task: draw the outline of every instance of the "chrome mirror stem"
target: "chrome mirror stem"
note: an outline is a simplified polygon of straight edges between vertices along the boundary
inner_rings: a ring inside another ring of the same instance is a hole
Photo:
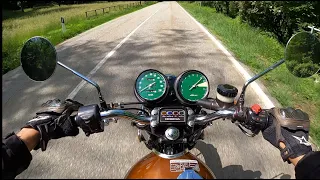
[[[95,87],[96,87],[96,88],[98,92],[100,103],[101,106],[103,110],[107,110],[108,109],[105,101],[103,98],[102,94],[101,93],[99,85],[97,83],[90,79],[80,73],[76,71],[64,64],[59,61],[57,61],[57,65],[58,64],[62,67],[70,71],[87,82],[91,84]]]
[[[237,102],[237,106],[239,107],[238,112],[239,110],[239,115],[243,115],[243,110],[242,112],[243,108],[245,95],[246,88],[249,87],[247,86],[256,80],[257,79],[274,69],[285,62],[285,59],[281,59],[281,60],[272,65],[260,73],[254,76],[248,80],[247,81],[244,85],[242,89],[242,91]]]

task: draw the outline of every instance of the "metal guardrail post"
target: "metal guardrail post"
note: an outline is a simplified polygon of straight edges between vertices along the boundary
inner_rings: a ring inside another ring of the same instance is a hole
[[[95,12],[95,16],[98,16],[97,10],[98,10],[102,9],[103,13],[103,14],[108,13],[112,10],[112,7],[113,7],[113,10],[117,10],[116,7],[118,7],[118,10],[129,9],[127,8],[136,7],[134,6],[145,4],[145,1],[141,1],[139,2],[135,2],[121,5],[121,4],[114,6],[105,7],[103,8],[87,11],[85,12],[86,16],[87,19],[89,17],[88,12],[96,11]],[[106,8],[108,8],[108,11],[105,11]],[[313,28],[317,30],[319,29]],[[312,30],[313,32],[313,29]]]

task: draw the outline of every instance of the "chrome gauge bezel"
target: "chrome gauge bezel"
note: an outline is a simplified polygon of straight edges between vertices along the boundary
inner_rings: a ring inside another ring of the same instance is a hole
[[[134,93],[139,102],[154,103],[158,103],[162,101],[167,97],[169,90],[169,83],[166,75],[165,75],[159,71],[154,69],[149,69],[142,71],[137,77],[135,81],[134,88]],[[137,87],[137,82],[138,84],[139,77],[145,73],[149,73],[150,72],[155,72],[161,75],[165,81],[165,91],[162,96],[158,98],[153,100],[149,100],[144,98],[140,96],[136,87]]]
[[[182,78],[186,76],[185,75],[193,72],[198,73],[205,77],[205,78],[208,83],[208,88],[206,93],[204,97],[202,98],[207,98],[210,92],[210,86],[209,81],[207,77],[203,72],[196,70],[187,70],[179,74],[179,75],[176,79],[174,83],[174,88],[177,99],[182,103],[180,104],[189,105],[195,105],[196,103],[196,101],[191,101],[189,100],[184,98],[181,93],[181,86]]]

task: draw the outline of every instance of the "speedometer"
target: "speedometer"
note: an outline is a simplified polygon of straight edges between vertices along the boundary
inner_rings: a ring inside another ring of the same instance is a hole
[[[196,103],[199,100],[207,97],[209,93],[209,82],[207,78],[202,72],[195,70],[189,70],[184,72],[178,76],[175,82],[175,86],[174,87],[177,97],[182,103],[192,105]]]
[[[166,95],[168,92],[168,82],[165,76],[160,72],[156,70],[152,69],[147,69],[149,70],[144,71],[140,74],[136,80],[135,87],[135,94],[138,99],[139,100],[143,102],[159,102],[164,99]]]

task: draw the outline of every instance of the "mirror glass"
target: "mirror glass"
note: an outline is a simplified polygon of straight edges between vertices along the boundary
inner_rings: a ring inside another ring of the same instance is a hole
[[[285,52],[285,58],[286,66],[291,73],[296,76],[302,78],[306,78],[311,76],[319,72],[320,68],[320,42],[318,38],[314,35],[308,32],[301,32],[296,34],[288,41]]]
[[[51,42],[44,38],[40,37],[32,37],[25,43],[22,49],[21,54],[21,65],[24,71],[27,75],[27,76],[33,80],[38,81],[42,81],[46,80],[51,77],[55,70],[57,62],[57,57],[55,48],[51,43]]]

